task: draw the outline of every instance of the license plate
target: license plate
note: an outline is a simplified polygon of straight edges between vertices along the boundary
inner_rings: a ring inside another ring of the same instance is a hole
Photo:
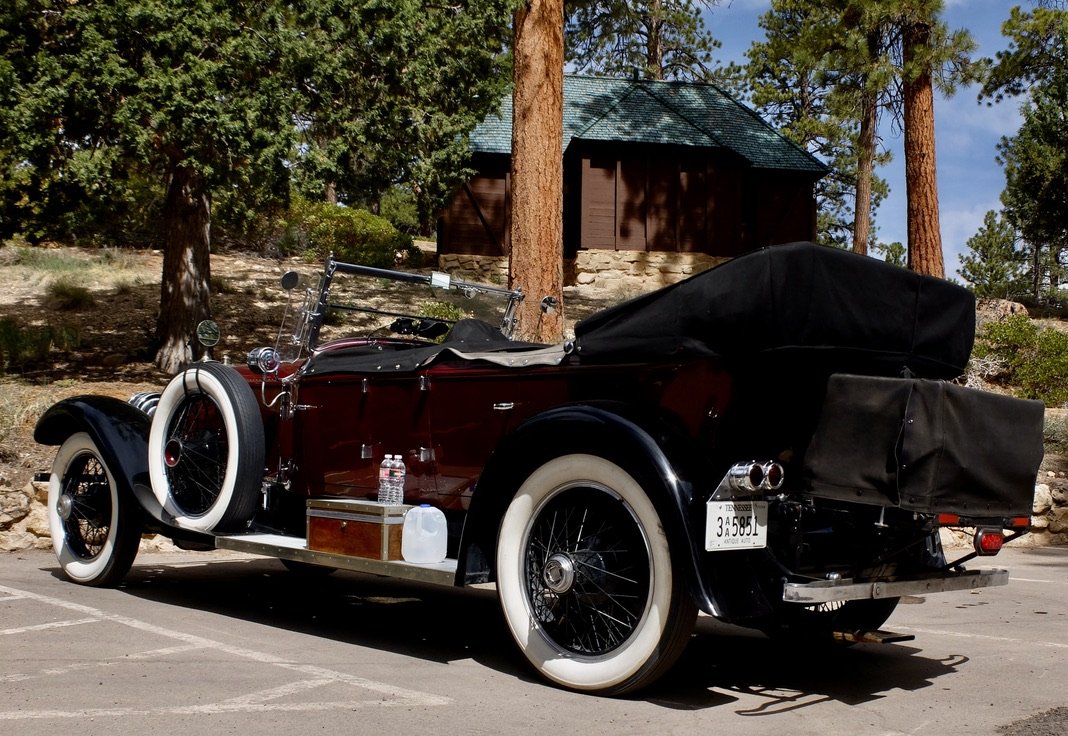
[[[708,501],[707,506],[705,549],[709,551],[765,548],[767,544],[767,525],[768,505],[767,501]]]

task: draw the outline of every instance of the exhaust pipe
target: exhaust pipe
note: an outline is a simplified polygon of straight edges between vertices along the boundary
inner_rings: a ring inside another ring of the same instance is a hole
[[[737,493],[753,493],[759,491],[777,491],[782,487],[785,475],[783,466],[777,462],[771,461],[762,462],[756,461],[747,461],[734,464],[729,470],[725,479],[730,490]]]

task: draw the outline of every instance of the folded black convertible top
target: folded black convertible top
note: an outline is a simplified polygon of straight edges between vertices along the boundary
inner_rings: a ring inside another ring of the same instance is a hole
[[[636,361],[669,357],[716,355],[730,361],[795,359],[820,362],[834,369],[886,376],[913,375],[930,378],[953,378],[964,372],[974,340],[976,302],[968,290],[944,280],[923,276],[876,259],[809,243],[796,243],[766,248],[737,258],[677,283],[590,316],[576,325],[576,349],[583,362]]]

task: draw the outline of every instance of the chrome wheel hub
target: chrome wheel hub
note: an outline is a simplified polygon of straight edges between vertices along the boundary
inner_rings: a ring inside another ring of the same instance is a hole
[[[547,588],[554,593],[559,595],[567,593],[573,585],[575,580],[575,563],[569,555],[562,553],[556,553],[547,560],[542,570],[542,580]]]
[[[73,498],[68,494],[65,493],[60,496],[56,505],[57,514],[61,520],[66,521],[70,519],[73,509]]]

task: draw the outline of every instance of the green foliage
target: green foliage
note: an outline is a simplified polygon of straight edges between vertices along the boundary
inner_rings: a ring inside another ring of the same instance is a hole
[[[514,0],[463,0],[446,4],[426,3],[417,0],[319,0],[297,4],[296,26],[302,30],[296,81],[301,94],[300,145],[293,157],[299,190],[307,198],[322,198],[332,188],[340,201],[352,204],[377,200],[379,194],[400,181],[416,195],[422,227],[429,227],[433,213],[467,174],[467,134],[500,102],[509,78],[507,48]]]
[[[427,233],[421,233],[417,200],[415,196],[409,189],[399,186],[394,186],[383,193],[379,207],[379,215],[390,222],[397,230],[408,235],[414,236]]]
[[[905,246],[901,243],[896,241],[891,243],[876,243],[874,247],[875,252],[879,254],[885,262],[903,268],[907,268],[907,252]]]
[[[701,11],[719,4],[719,0],[658,0],[642,2],[624,2],[620,0],[580,0],[567,3],[565,10],[565,58],[577,71],[615,77],[628,77],[637,72],[642,78],[714,81],[723,81],[731,77],[732,70],[715,68],[713,52],[721,46],[705,27]]]
[[[767,40],[753,44],[749,51],[748,81],[754,105],[776,128],[831,167],[831,173],[816,183],[818,216],[817,240],[826,245],[849,246],[853,239],[856,191],[861,172],[889,162],[890,153],[876,149],[874,137],[865,146],[860,139],[861,123],[866,110],[875,126],[881,111],[895,104],[891,83],[893,79],[890,40],[887,24],[875,17],[865,26],[860,22],[861,10],[854,2],[837,1],[818,5],[804,0],[773,0],[771,8],[759,21]],[[868,207],[872,214],[888,191],[886,181],[875,175],[870,177],[871,197]]]
[[[985,214],[983,227],[965,243],[971,254],[962,256],[960,273],[969,284],[977,297],[1009,298],[1018,293],[1021,287],[1022,253],[1017,250],[1016,232],[1012,225],[992,210]]]
[[[1068,334],[1051,328],[1040,328],[1026,316],[1014,315],[1004,320],[989,323],[980,331],[973,354],[977,359],[995,358],[1003,368],[997,379],[1016,388],[1022,396],[1043,401],[1048,405],[1062,405],[1068,402]]]
[[[771,9],[759,19],[767,38],[749,49],[749,82],[753,103],[774,125],[833,169],[817,186],[819,242],[841,246],[860,238],[863,248],[874,241],[874,228],[856,228],[858,213],[873,212],[888,192],[886,182],[872,172],[889,161],[889,153],[880,147],[876,133],[882,115],[901,116],[900,83],[925,70],[933,74],[935,84],[948,93],[958,82],[970,80],[974,74],[968,58],[974,45],[966,31],[950,32],[940,20],[942,0],[828,0],[818,3],[807,0],[772,0]],[[903,29],[914,22],[929,26],[931,41],[914,65],[901,64]]]
[[[392,268],[402,259],[416,266],[421,253],[413,245],[411,236],[401,233],[386,220],[367,211],[325,203],[306,203],[295,208],[295,217],[288,230],[283,251],[303,253],[308,259],[321,260],[331,253],[339,260],[383,268]]]
[[[1002,197],[1007,219],[1016,227],[1023,241],[1032,298],[1054,298],[1059,288],[1068,278],[1068,172],[1068,46],[1068,9],[1038,6],[1028,13],[1018,6],[1013,8],[1001,30],[1009,39],[1008,47],[993,59],[985,59],[986,73],[980,98],[992,104],[1010,96],[1027,95],[1029,99],[1022,108],[1023,124],[1015,136],[1003,138],[998,148],[1000,161],[1005,168],[1006,184]]]
[[[421,316],[432,319],[448,321],[457,321],[470,315],[457,305],[445,302],[431,302],[420,309]]]
[[[1060,453],[1068,453],[1068,417],[1063,417],[1047,416],[1044,425],[1044,442],[1046,447]]]

